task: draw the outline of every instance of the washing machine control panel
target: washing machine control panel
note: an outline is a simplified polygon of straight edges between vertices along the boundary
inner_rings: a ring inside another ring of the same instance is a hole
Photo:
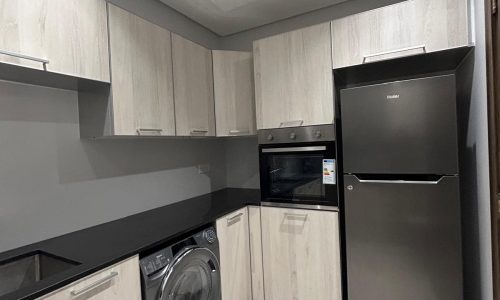
[[[148,258],[141,259],[141,267],[144,273],[144,274],[148,275],[152,274],[165,267],[170,263],[172,259],[172,255],[170,249],[165,249],[160,251],[159,251],[147,257]]]
[[[217,240],[217,236],[215,230],[216,229],[210,228],[203,232],[203,236],[206,241],[211,244],[215,242]]]

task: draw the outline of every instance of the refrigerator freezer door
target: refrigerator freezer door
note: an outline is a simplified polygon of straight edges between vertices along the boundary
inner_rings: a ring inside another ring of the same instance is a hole
[[[423,300],[462,299],[462,267],[459,186],[459,178],[455,176],[446,176],[435,182],[403,182],[391,183],[387,181],[360,181],[355,175],[345,175],[345,205],[348,294],[349,300]]]
[[[454,74],[434,77],[394,82],[354,88],[345,89],[341,91],[342,132],[345,173],[390,174],[458,174],[456,102],[455,81]]]

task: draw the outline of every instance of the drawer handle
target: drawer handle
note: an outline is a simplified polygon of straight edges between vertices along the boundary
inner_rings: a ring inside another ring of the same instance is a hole
[[[297,220],[301,220],[306,221],[308,217],[308,214],[289,213],[288,213],[285,213],[284,215],[286,219]]]
[[[247,129],[245,130],[230,130],[229,133],[231,135],[243,135],[251,133],[249,132],[251,131]]]
[[[426,49],[426,45],[420,45],[416,46],[398,49],[386,51],[372,54],[366,55],[363,56],[363,60],[362,63],[364,64],[368,58],[390,54],[407,51],[419,49],[422,49],[423,53],[427,53]]]
[[[279,128],[290,127],[295,127],[302,126],[302,125],[304,121],[302,120],[296,120],[292,121],[289,121],[281,122]]]
[[[70,293],[72,298],[74,298],[80,296],[89,292],[94,289],[107,283],[114,279],[115,277],[119,275],[119,273],[115,271],[113,271],[107,276],[83,288],[79,290],[74,290]]]
[[[46,65],[49,64],[49,60],[35,57],[30,56],[12,52],[3,50],[0,50],[0,54],[14,57],[24,59],[42,63],[44,70],[46,70]]]
[[[162,129],[146,128],[138,128],[137,130],[137,134],[140,135],[161,135]]]
[[[244,213],[239,213],[227,219],[227,224],[230,225],[240,220],[240,218],[243,214]]]
[[[192,129],[190,132],[191,135],[206,135],[208,132],[208,130],[198,129]]]

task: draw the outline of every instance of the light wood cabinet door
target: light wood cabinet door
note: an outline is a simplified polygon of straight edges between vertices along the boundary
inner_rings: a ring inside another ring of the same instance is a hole
[[[114,135],[152,135],[175,136],[175,123],[172,72],[171,43],[171,33],[164,29],[109,3],[109,19],[111,66],[113,80],[112,91],[112,99]]]
[[[253,58],[252,53],[248,52],[228,51],[220,51],[212,50],[213,58],[214,88],[215,102],[216,130],[217,136],[231,136],[252,135],[256,134],[255,121],[254,83],[253,78]]]
[[[211,50],[188,40],[176,34],[172,34],[172,46],[174,86],[175,113],[176,119],[176,130],[178,136],[215,136],[215,124],[212,56]]]
[[[249,220],[250,246],[251,277],[252,281],[252,294],[253,300],[264,300],[264,283],[262,249],[261,224],[261,210],[260,206],[248,206]]]
[[[263,259],[265,296],[267,300],[287,300],[291,299],[302,300],[316,299],[321,300],[341,300],[341,275],[338,212],[262,207],[261,210]]]
[[[251,280],[250,259],[249,232],[249,223],[247,206],[221,218],[216,221],[216,225],[220,251],[221,287],[222,300],[252,300]]]
[[[332,124],[334,119],[333,75],[331,57],[331,41],[330,24],[326,23],[254,41],[254,63],[256,103],[257,129],[262,129],[327,124]]]
[[[110,82],[106,5],[105,0],[88,0],[84,1],[76,0],[0,0],[0,50],[46,60],[49,61],[45,66],[48,71],[101,81]],[[38,69],[44,69],[43,63],[7,55],[0,55],[0,61]]]
[[[338,68],[381,60],[468,45],[470,40],[469,35],[468,6],[467,0],[410,0],[332,21],[332,55],[334,68]]]
[[[139,264],[138,256],[133,257],[108,268],[86,277],[61,289],[38,299],[47,300],[65,300],[69,299],[90,300],[141,300],[141,290]]]

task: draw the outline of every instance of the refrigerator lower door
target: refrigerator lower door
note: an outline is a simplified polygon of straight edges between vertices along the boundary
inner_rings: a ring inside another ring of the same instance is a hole
[[[446,176],[435,182],[385,181],[359,180],[355,175],[344,175],[346,242],[348,289],[349,300],[423,300],[463,300],[462,279],[461,225],[459,191],[459,178],[455,176]]]

